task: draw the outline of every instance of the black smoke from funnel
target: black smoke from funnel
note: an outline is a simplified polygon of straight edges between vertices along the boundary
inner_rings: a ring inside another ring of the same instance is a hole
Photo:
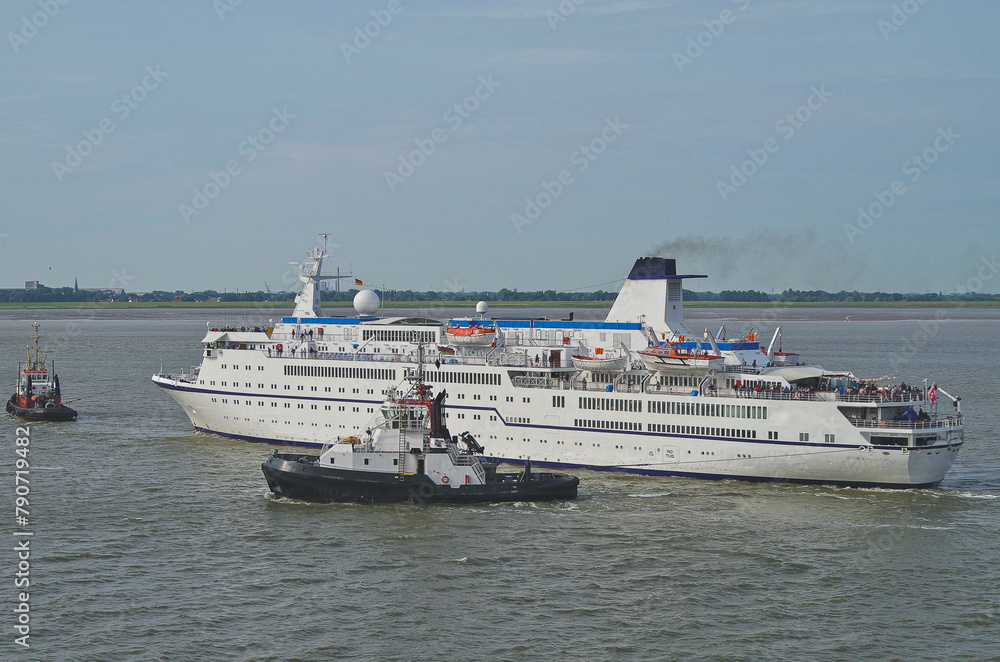
[[[864,261],[859,257],[848,254],[844,246],[818,237],[814,228],[799,232],[769,231],[735,237],[682,236],[659,244],[652,249],[651,255],[676,259],[678,273],[705,273],[709,278],[702,287],[716,291],[724,289],[780,291],[786,289],[822,289],[833,291],[853,288],[864,271]]]

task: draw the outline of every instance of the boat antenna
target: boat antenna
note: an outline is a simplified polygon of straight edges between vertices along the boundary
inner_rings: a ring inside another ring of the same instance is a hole
[[[40,337],[38,331],[40,325],[37,321],[32,324],[34,330],[34,334],[32,338],[34,342],[34,358],[32,358],[32,350],[29,344],[27,355],[29,369],[39,369],[38,365],[40,363],[41,367],[40,369],[44,370],[45,362],[45,357],[39,362],[38,358]]]

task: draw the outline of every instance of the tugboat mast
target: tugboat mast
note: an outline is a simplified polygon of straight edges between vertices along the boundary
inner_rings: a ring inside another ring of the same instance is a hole
[[[27,368],[31,370],[45,370],[45,366],[47,355],[43,356],[41,361],[38,360],[39,344],[40,337],[38,331],[40,324],[36,322],[32,324],[34,330],[34,334],[32,338],[34,342],[34,352],[32,355],[32,349],[30,345],[27,348]]]

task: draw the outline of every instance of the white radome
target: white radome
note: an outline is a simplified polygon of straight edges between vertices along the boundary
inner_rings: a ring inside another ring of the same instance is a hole
[[[380,303],[378,295],[371,290],[362,290],[354,297],[353,304],[356,312],[361,316],[371,316],[378,310]]]
[[[479,301],[476,306],[476,313],[482,315],[488,312],[489,307],[486,301]]]

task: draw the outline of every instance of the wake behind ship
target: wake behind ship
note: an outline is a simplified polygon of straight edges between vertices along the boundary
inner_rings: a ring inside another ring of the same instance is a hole
[[[754,332],[728,339],[725,328],[695,334],[684,321],[682,280],[703,275],[677,275],[675,259],[651,257],[637,259],[604,322],[537,319],[488,319],[485,301],[477,305],[477,317],[444,321],[420,317],[380,317],[378,295],[366,289],[355,297],[355,316],[330,318],[322,313],[319,287],[323,260],[329,255],[324,247],[311,250],[298,275],[303,284],[291,315],[267,330],[213,329],[202,339],[202,364],[190,374],[153,376],[153,382],[175,398],[198,431],[251,441],[319,448],[367,430],[385,396],[420,368],[429,384],[447,387],[452,397],[445,414],[451,427],[466,429],[505,462],[659,475],[901,488],[937,486],[951,467],[965,438],[960,401],[941,388],[859,379],[849,372],[803,363],[795,353],[783,351],[780,326],[764,346]]]

